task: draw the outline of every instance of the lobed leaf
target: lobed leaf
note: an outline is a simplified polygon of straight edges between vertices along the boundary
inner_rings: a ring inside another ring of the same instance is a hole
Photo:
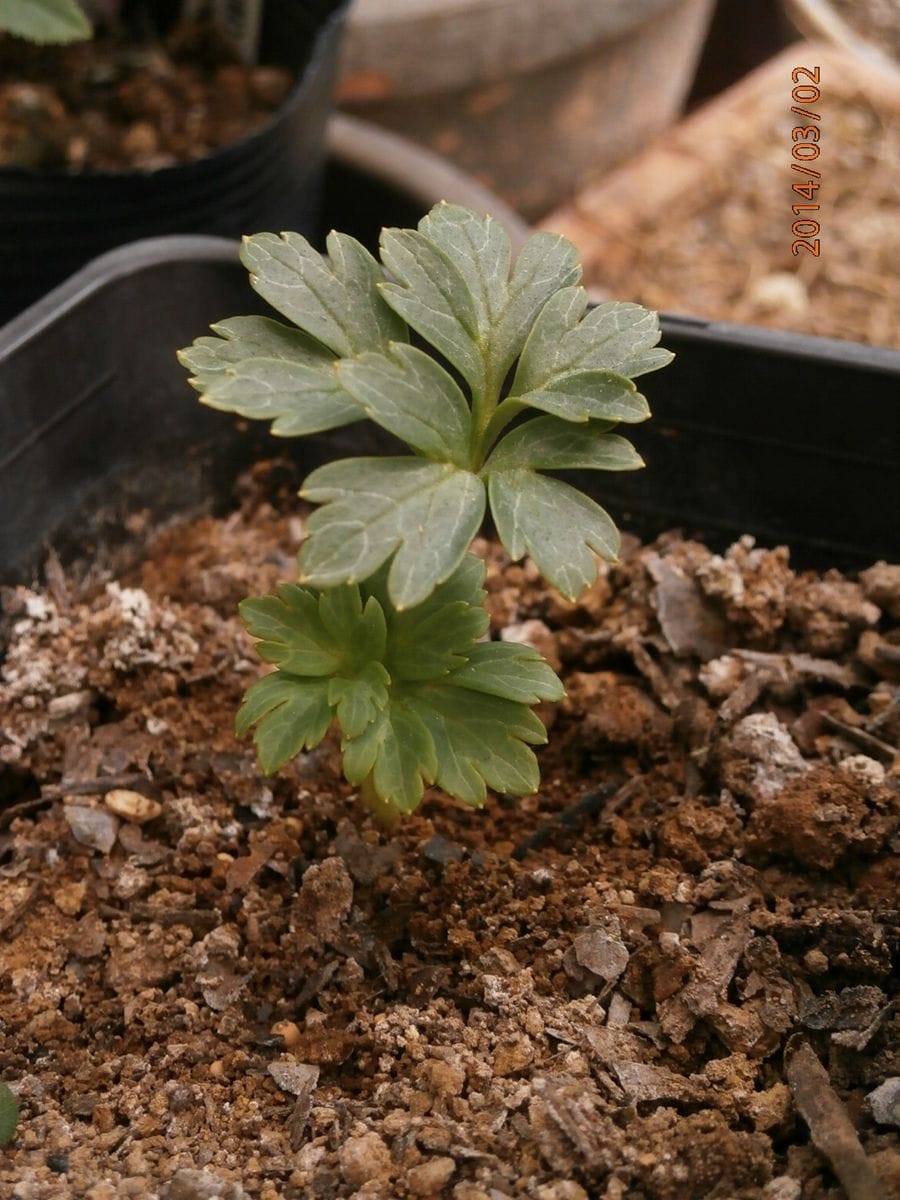
[[[383,280],[382,268],[362,245],[349,236],[333,232],[327,238],[328,259],[323,258],[300,234],[287,232],[280,235],[262,233],[244,239],[240,258],[250,272],[250,284],[268,303],[340,357],[383,348],[390,341],[406,340],[406,327],[384,302],[377,287]]]
[[[564,698],[565,690],[556,674],[539,653],[531,647],[503,642],[483,642],[472,647],[464,664],[452,672],[453,685],[531,706],[545,700],[554,701]]]
[[[385,229],[381,237],[381,259],[394,280],[381,285],[381,294],[390,307],[435,348],[458,370],[475,391],[483,389],[485,381],[484,359],[478,344],[478,313],[473,296],[460,269],[441,249],[417,231]]]
[[[320,614],[319,602],[311,592],[296,585],[283,585],[276,596],[247,598],[239,606],[240,615],[251,636],[258,638],[257,651],[265,661],[277,664],[282,670],[294,675],[319,677],[329,675],[339,668],[343,659],[343,649],[339,638],[327,629]]]
[[[364,418],[363,412],[342,388],[334,370],[335,356],[307,334],[265,317],[242,317],[220,322],[212,327],[218,337],[202,337],[178,354],[179,361],[192,373],[189,383],[201,393],[201,401],[211,407],[255,419],[273,419],[272,432],[278,436],[299,436],[342,426]]]
[[[481,215],[462,207],[444,202],[437,205],[419,222],[418,231],[430,242],[441,250],[456,266],[464,279],[473,303],[476,329],[481,333],[498,320],[506,304],[511,255],[510,240],[503,226],[490,215]]]
[[[629,379],[608,371],[576,371],[553,380],[544,386],[513,397],[521,404],[541,410],[571,422],[581,423],[594,419],[616,422],[635,423],[645,420],[651,414],[646,399]]]
[[[582,274],[576,247],[561,235],[543,232],[532,235],[525,244],[516,262],[509,285],[507,305],[498,323],[493,339],[493,350],[497,360],[499,378],[503,378],[517,357],[522,353],[529,333],[538,315],[550,299],[561,289],[576,283]]]
[[[211,386],[202,397],[202,402],[215,409],[235,412],[250,419],[272,419],[271,433],[285,437],[302,436],[343,426],[360,420],[364,415],[355,401],[346,393],[331,366],[324,369],[303,364],[258,358],[237,363],[225,378]]]
[[[217,336],[197,338],[192,345],[178,352],[178,360],[194,374],[189,383],[201,392],[221,381],[236,364],[248,359],[260,358],[299,363],[312,367],[330,367],[335,357],[306,333],[261,315],[226,319],[210,326]]]
[[[389,599],[386,594],[383,602],[388,613],[389,647],[386,662],[392,677],[402,681],[419,681],[438,678],[466,662],[479,638],[488,630],[490,620],[484,605],[484,565],[478,558],[468,553],[450,579],[438,586],[424,602],[401,612],[392,611]]]
[[[586,425],[576,425],[552,416],[533,418],[515,428],[498,443],[485,466],[485,472],[526,469],[564,470],[568,469],[633,470],[644,466],[643,461],[626,438],[607,432],[612,426],[610,422],[591,422]]]
[[[380,798],[404,813],[413,812],[422,800],[425,786],[434,782],[438,772],[436,745],[419,713],[401,701],[395,701],[358,737],[345,739],[342,745],[344,773],[350,783],[360,786],[370,774],[375,791]]]
[[[539,771],[535,755],[525,743],[540,744],[546,743],[546,732],[541,722],[526,706],[492,695],[483,695],[469,689],[452,686],[452,677],[445,685],[425,684],[415,689],[410,702],[433,740],[437,766],[433,781],[447,793],[472,806],[480,807],[485,801],[487,788],[514,794],[533,794],[539,786]]]
[[[568,484],[523,468],[492,472],[489,477],[489,493],[492,513],[500,540],[514,560],[530,554],[545,577],[567,598],[574,599],[593,583],[596,577],[596,566],[591,551],[615,562],[619,548],[619,534],[609,515],[595,502]]]
[[[304,749],[312,749],[322,740],[332,721],[332,710],[328,702],[328,681],[324,679],[306,679],[287,674],[280,670],[263,678],[249,688],[236,717],[235,729],[239,737],[256,724],[254,737],[260,764],[265,773],[273,773]]]
[[[402,610],[420,603],[457,568],[482,522],[485,504],[484,484],[473,474],[443,463],[432,463],[410,458],[348,459],[321,467],[309,476],[300,495],[321,506],[308,521],[309,536],[300,550],[301,580],[321,588],[366,579],[394,554],[388,577],[388,591],[393,605]]]
[[[372,661],[365,666],[355,678],[333,677],[329,684],[327,698],[329,704],[334,708],[337,719],[345,736],[349,738],[360,737],[365,730],[386,708],[389,698],[388,687],[391,678],[381,663]]]
[[[567,376],[591,371],[609,373],[630,379],[666,365],[674,355],[656,345],[661,336],[657,314],[636,304],[608,301],[586,313],[587,297],[582,288],[566,288],[553,295],[535,320],[522,350],[510,394],[517,397],[544,390]]]
[[[580,277],[576,248],[560,235],[539,232],[526,242],[509,277],[510,246],[507,234],[495,220],[451,204],[438,204],[420,223],[417,231],[385,230],[382,236],[382,259],[393,279],[381,288],[386,301],[420,334],[457,368],[477,395],[490,385],[497,389],[522,348],[534,318],[554,292]]]
[[[364,414],[428,458],[453,463],[463,468],[468,465],[471,416],[468,404],[458,385],[432,357],[411,345],[397,344],[390,347],[389,356],[371,352],[339,363],[338,374],[340,382]]]

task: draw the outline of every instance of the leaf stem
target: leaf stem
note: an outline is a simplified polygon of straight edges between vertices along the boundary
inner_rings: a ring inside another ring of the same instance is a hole
[[[481,434],[477,444],[478,465],[480,469],[499,434],[527,405],[517,398],[511,397],[505,400],[496,407]]]
[[[401,817],[401,812],[395,805],[384,799],[378,794],[374,785],[373,774],[371,771],[364,779],[360,787],[360,799],[379,825],[385,828],[393,827]]]

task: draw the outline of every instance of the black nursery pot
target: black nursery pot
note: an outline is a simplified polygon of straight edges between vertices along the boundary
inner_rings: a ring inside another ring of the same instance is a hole
[[[324,129],[329,114],[340,32],[349,0],[265,0],[259,61],[288,68],[297,79],[285,103],[259,130],[198,160],[150,171],[72,173],[59,170],[0,169],[0,324],[14,315],[97,255],[137,239],[183,233],[237,237],[248,229],[288,227],[312,233],[318,219],[324,151]]]
[[[153,519],[225,504],[241,468],[262,457],[295,456],[301,473],[336,455],[379,452],[387,438],[367,422],[307,439],[274,439],[260,423],[237,422],[198,404],[174,355],[218,318],[267,309],[248,285],[233,242],[185,237],[142,242],[107,254],[0,331],[0,581],[32,578],[51,545],[64,558],[106,556],[127,539],[125,516],[140,510]],[[900,387],[900,353],[822,339],[671,317],[663,319],[665,345],[677,352],[674,364],[643,381],[655,416],[632,433],[648,469],[630,474],[586,473],[579,481],[624,527],[649,537],[676,526],[720,549],[741,534],[753,534],[764,544],[787,543],[795,566],[851,568],[900,555],[900,425],[895,416]],[[327,210],[332,224],[363,237],[377,224],[408,224],[418,216],[410,196],[394,194],[381,183],[343,170]]]

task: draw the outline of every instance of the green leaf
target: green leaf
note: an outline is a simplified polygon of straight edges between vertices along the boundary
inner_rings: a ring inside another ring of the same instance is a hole
[[[545,577],[566,597],[574,599],[595,581],[597,568],[590,550],[613,562],[618,556],[619,534],[609,515],[596,503],[566,483],[525,469],[492,472],[488,478],[491,508],[499,537],[513,560],[530,554]]]
[[[19,1110],[16,1097],[6,1083],[0,1082],[0,1147],[6,1146],[11,1141],[16,1129],[19,1118]]]
[[[413,328],[453,364],[476,392],[484,388],[485,374],[483,355],[478,345],[478,315],[474,299],[460,270],[446,254],[417,231],[384,229],[381,238],[381,258],[395,282],[384,283],[380,290],[386,302]]]
[[[457,384],[433,358],[415,347],[399,344],[390,347],[390,357],[372,352],[340,363],[338,370],[340,382],[367,416],[428,458],[454,463],[464,469],[468,464],[471,417],[467,402]]]
[[[93,32],[91,24],[76,0],[2,0],[0,7],[0,30],[39,44],[50,43],[67,43],[91,38]]]
[[[202,402],[215,409],[235,412],[251,419],[273,419],[271,431],[276,436],[301,436],[343,426],[361,420],[364,415],[357,404],[343,389],[333,369],[324,369],[281,361],[258,358],[236,364],[225,378],[211,386],[202,398]]]
[[[417,231],[385,230],[382,236],[382,260],[394,280],[381,288],[386,300],[420,335],[436,347],[460,372],[477,395],[489,387],[499,390],[507,371],[521,350],[534,318],[554,291],[576,281],[580,275],[575,247],[559,235],[539,232],[527,241],[508,279],[510,248],[508,236],[494,219],[442,202],[423,218]]]
[[[546,742],[546,731],[537,717],[526,706],[501,698],[454,686],[449,680],[446,685],[421,685],[412,692],[410,702],[431,736],[436,752],[437,768],[434,780],[443,790],[472,806],[483,806],[487,788],[514,794],[533,794],[539,786],[539,770],[535,756],[525,743],[542,744]]]
[[[384,602],[388,617],[389,647],[386,662],[392,677],[402,681],[419,681],[437,678],[464,664],[478,639],[487,631],[490,621],[484,606],[484,563],[468,553],[450,579],[441,585],[421,604],[399,613],[392,610],[386,596]]]
[[[341,667],[345,655],[341,640],[328,630],[321,617],[319,599],[309,591],[296,585],[285,585],[279,588],[277,596],[247,598],[239,605],[239,612],[251,636],[260,639],[256,649],[264,661],[275,663],[284,671],[293,675],[318,677],[330,675]]]
[[[637,392],[635,385],[625,377],[606,371],[577,371],[557,378],[545,386],[514,397],[519,403],[550,413],[570,422],[585,422],[591,418],[614,422],[638,423],[648,418],[650,411],[645,397]]]
[[[644,466],[643,460],[625,438],[607,432],[611,425],[607,422],[592,422],[587,425],[575,425],[551,416],[532,419],[515,428],[501,440],[491,455],[484,469],[486,473],[522,468],[531,469],[568,469],[633,470]]]
[[[440,202],[419,222],[418,229],[425,238],[440,249],[455,264],[465,281],[474,306],[476,328],[480,331],[487,329],[498,320],[505,306],[511,256],[510,240],[502,225],[489,215],[481,215],[460,206]]]
[[[329,682],[327,702],[336,709],[336,715],[345,737],[350,738],[359,737],[387,706],[389,697],[388,688],[390,677],[383,665],[377,662],[369,662],[355,678],[335,677]]]
[[[239,736],[247,732],[253,725],[257,726],[254,736],[261,768],[268,774],[277,770],[304,749],[311,749],[322,740],[332,720],[332,711],[328,701],[329,682],[324,679],[302,679],[280,670],[261,679],[248,690],[236,718],[235,729]]]
[[[343,650],[344,667],[353,669],[374,659],[381,660],[385,655],[387,632],[384,611],[376,598],[370,597],[363,604],[359,588],[355,586],[334,587],[320,593],[318,604],[320,617],[325,628]]]
[[[550,298],[560,289],[576,283],[582,274],[576,247],[561,235],[543,232],[532,235],[525,244],[516,262],[509,285],[507,305],[494,333],[492,346],[498,365],[499,376],[503,378],[517,357],[521,354],[530,330],[536,318]]]
[[[250,282],[257,292],[282,314],[341,357],[383,348],[391,341],[406,340],[406,327],[384,302],[378,289],[384,274],[375,259],[352,237],[332,232],[327,239],[328,259],[323,258],[301,235],[294,233],[273,234],[263,233],[244,239],[241,258],[250,273]]]
[[[400,610],[420,603],[455,570],[480,526],[485,506],[484,484],[474,475],[448,464],[424,462],[415,458],[360,458],[329,464],[310,474],[300,495],[321,506],[308,521],[309,536],[300,551],[302,581],[321,587],[365,579],[393,554],[387,588],[393,604]]]
[[[545,391],[570,375],[588,372],[600,372],[630,379],[666,365],[674,356],[657,345],[660,335],[658,315],[639,305],[614,301],[605,302],[586,314],[587,296],[582,288],[565,288],[551,298],[537,317],[525,343],[510,392],[514,397]],[[587,415],[607,416],[601,411]]]
[[[192,345],[178,352],[178,360],[194,374],[189,382],[200,392],[221,381],[236,364],[248,359],[264,358],[303,364],[310,367],[330,367],[334,360],[334,355],[302,331],[282,324],[270,318],[258,316],[232,318],[218,322],[210,327],[217,336],[197,338]]]
[[[474,645],[468,653],[468,661],[454,671],[451,678],[454,685],[531,706],[545,700],[561,700],[565,694],[565,689],[556,674],[539,653],[531,647],[505,642],[485,642]]]
[[[375,790],[382,799],[406,814],[414,811],[421,801],[425,786],[434,782],[438,769],[435,744],[419,713],[400,701],[395,701],[372,722],[359,737],[345,739],[342,744],[344,772],[350,784],[359,785],[371,774]]]
[[[179,361],[193,373],[189,383],[201,393],[201,401],[214,409],[235,412],[252,419],[273,419],[272,433],[278,436],[299,436],[342,426],[364,418],[360,408],[342,388],[334,370],[335,356],[304,332],[263,317],[243,317],[223,321],[212,327],[219,337],[202,337],[178,354]]]

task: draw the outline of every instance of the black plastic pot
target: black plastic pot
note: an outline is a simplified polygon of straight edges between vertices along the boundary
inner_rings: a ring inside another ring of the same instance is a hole
[[[286,67],[296,74],[296,84],[280,109],[258,131],[197,161],[149,171],[70,173],[62,171],[0,169],[0,322],[6,320],[99,254],[137,239],[179,233],[195,233],[235,237],[249,229],[293,227],[311,233],[318,223],[326,121],[329,114],[340,31],[348,0],[265,0],[260,61]]]
[[[105,256],[0,331],[0,579],[28,579],[51,544],[65,557],[104,553],[125,537],[123,518],[138,509],[156,517],[225,502],[238,470],[259,456],[294,454],[304,470],[338,453],[366,453],[384,446],[384,437],[370,425],[351,426],[314,439],[275,440],[253,422],[249,429],[199,405],[173,355],[214,320],[264,307],[248,286],[233,244],[216,239],[174,238],[140,243]],[[852,567],[900,554],[900,427],[895,413],[900,389],[900,353],[820,339],[678,318],[666,318],[664,342],[678,353],[674,365],[645,381],[655,418],[634,432],[649,467],[633,475],[587,474],[582,481],[626,528],[648,536],[678,526],[718,547],[747,532],[765,544],[788,543],[795,565]],[[364,236],[378,224],[407,223],[418,215],[416,200],[339,164],[332,168],[333,202],[326,206],[329,222]]]

